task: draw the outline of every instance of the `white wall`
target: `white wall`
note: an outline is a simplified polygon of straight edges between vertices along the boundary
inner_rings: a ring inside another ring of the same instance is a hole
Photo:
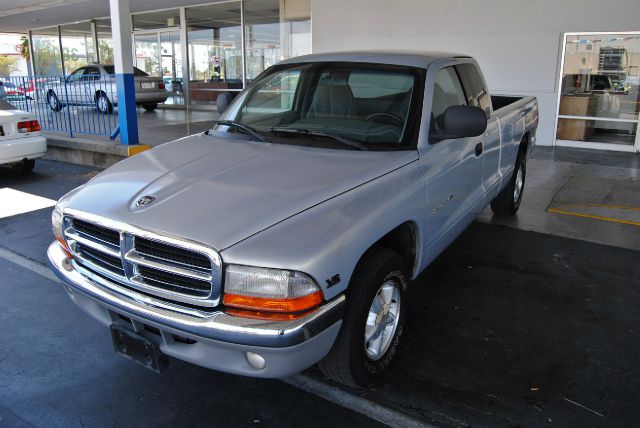
[[[509,93],[537,96],[540,104],[540,124],[538,132],[538,145],[550,145],[553,141],[555,115],[560,67],[563,32],[640,31],[640,0],[501,0],[312,0],[312,49],[314,53],[341,50],[368,49],[403,49],[459,52],[473,56],[479,61],[492,94]]]

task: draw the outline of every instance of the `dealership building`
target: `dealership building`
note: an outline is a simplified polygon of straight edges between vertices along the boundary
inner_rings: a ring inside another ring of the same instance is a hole
[[[569,0],[561,2],[546,0],[489,0],[482,2],[450,0],[236,0],[200,3],[192,0],[99,0],[65,0],[57,2],[38,0],[7,0],[0,8],[0,30],[29,34],[32,72],[37,76],[66,75],[77,68],[95,62],[123,64],[125,75],[130,64],[150,74],[163,78],[171,92],[166,108],[214,109],[219,93],[240,91],[267,67],[288,58],[309,53],[350,50],[397,50],[448,51],[471,55],[478,60],[492,94],[516,94],[537,96],[540,108],[538,144],[634,152],[640,151],[640,137],[637,131],[640,115],[640,4],[635,0],[614,0],[605,3],[592,0]]]

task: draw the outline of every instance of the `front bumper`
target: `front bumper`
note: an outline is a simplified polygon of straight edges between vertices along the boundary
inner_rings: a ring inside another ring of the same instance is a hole
[[[168,310],[154,305],[154,298],[138,293],[121,294],[100,285],[101,277],[91,278],[80,273],[57,242],[52,242],[47,252],[50,265],[55,273],[62,281],[69,296],[79,307],[105,325],[123,324],[159,344],[163,353],[201,366],[225,372],[258,377],[282,377],[302,371],[322,359],[330,350],[338,334],[341,324],[345,298],[341,296],[327,303],[305,317],[291,321],[264,321],[229,315],[220,311],[201,316]],[[258,354],[265,358],[266,366],[261,369],[253,367],[246,358],[247,351]]]

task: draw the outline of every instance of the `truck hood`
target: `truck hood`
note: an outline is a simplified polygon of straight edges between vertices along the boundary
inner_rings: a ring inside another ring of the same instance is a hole
[[[157,232],[179,236],[209,245],[218,250],[222,250],[291,216],[416,160],[418,156],[417,151],[374,152],[305,147],[254,142],[200,134],[174,141],[127,159],[104,171],[85,185],[65,203],[66,207],[101,216]],[[154,201],[140,208],[136,203],[140,198],[147,195],[155,197]]]

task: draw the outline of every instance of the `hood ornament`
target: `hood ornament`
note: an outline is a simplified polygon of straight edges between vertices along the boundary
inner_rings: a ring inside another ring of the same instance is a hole
[[[150,204],[158,198],[155,196],[150,195],[146,195],[137,200],[136,205],[138,207],[144,207]]]

